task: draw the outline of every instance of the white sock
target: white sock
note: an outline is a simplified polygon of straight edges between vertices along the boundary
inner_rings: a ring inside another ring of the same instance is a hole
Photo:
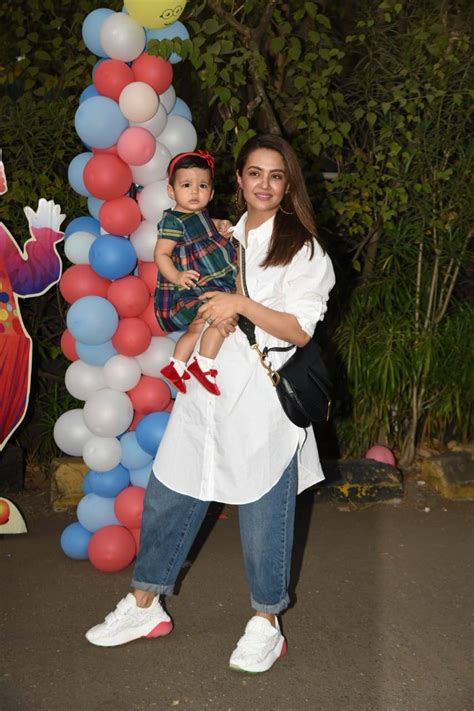
[[[214,368],[215,368],[215,363],[214,359],[208,358],[200,354],[196,354],[196,359],[202,371],[202,372],[206,372]]]
[[[181,376],[185,373],[186,366],[185,362],[184,362],[173,357],[172,359],[171,357],[171,362],[174,366],[179,375]]]

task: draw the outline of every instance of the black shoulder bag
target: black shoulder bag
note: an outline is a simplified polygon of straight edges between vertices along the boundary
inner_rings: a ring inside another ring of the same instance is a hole
[[[332,385],[318,345],[311,339],[306,346],[299,348],[294,346],[267,348],[260,350],[255,338],[255,325],[244,316],[239,316],[238,326],[246,336],[252,349],[256,351],[276,391],[281,404],[286,415],[297,427],[307,427],[313,422],[321,422],[329,419],[331,408],[331,397]],[[295,352],[279,370],[274,370],[268,358],[268,354],[273,351],[288,351],[295,348]],[[239,244],[241,281],[245,296],[249,296],[246,282],[245,267],[245,250]]]

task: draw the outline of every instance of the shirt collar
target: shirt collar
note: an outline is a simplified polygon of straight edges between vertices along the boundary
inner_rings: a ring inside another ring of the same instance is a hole
[[[271,236],[273,231],[274,215],[258,227],[250,230],[249,235],[256,237],[258,241],[269,239]],[[245,236],[245,230],[248,214],[246,211],[241,217],[233,229],[233,235],[244,247],[246,243]]]

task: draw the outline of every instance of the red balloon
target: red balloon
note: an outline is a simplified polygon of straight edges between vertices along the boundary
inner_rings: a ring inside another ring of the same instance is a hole
[[[171,399],[169,404],[168,405],[165,409],[164,411],[170,413],[171,413],[175,401],[172,399]]]
[[[79,359],[76,349],[76,342],[72,335],[67,328],[63,333],[61,337],[60,344],[61,349],[64,355],[67,359],[71,361],[75,361]]]
[[[118,140],[117,147],[117,151],[121,159],[128,164],[133,165],[142,165],[150,161],[154,154],[156,149],[156,140],[152,133],[143,127],[136,126],[125,129]]]
[[[107,233],[115,235],[129,235],[137,229],[142,220],[140,210],[137,203],[133,198],[128,196],[106,201],[101,207],[99,211],[99,219],[103,228]]]
[[[135,541],[136,547],[136,553],[138,554],[140,547],[140,528],[135,528],[137,529],[131,529],[130,532],[132,535]]]
[[[132,62],[132,70],[135,80],[144,82],[153,87],[158,94],[164,93],[169,87],[173,78],[173,70],[172,65],[161,57],[155,56],[151,56],[146,51]]]
[[[156,316],[155,311],[154,296],[149,297],[148,303],[146,309],[140,314],[140,318],[147,324],[150,329],[152,336],[163,336],[167,335],[162,329],[158,322]]]
[[[133,357],[141,354],[147,349],[151,341],[151,331],[142,319],[134,317],[120,319],[117,329],[112,339],[112,343],[115,349],[122,355]]]
[[[138,260],[138,274],[141,279],[145,282],[148,287],[150,295],[154,295],[156,289],[157,281],[157,274],[158,272],[156,264],[153,262],[147,262]]]
[[[110,280],[99,275],[93,270],[89,264],[79,264],[69,267],[63,274],[59,286],[62,296],[68,303],[72,303],[78,299],[90,295],[94,295],[106,298],[108,289],[111,283]]]
[[[108,300],[114,305],[120,317],[132,317],[139,316],[143,311],[149,300],[149,295],[147,287],[143,281],[138,277],[130,275],[116,280],[109,286],[107,296]]]
[[[130,83],[135,81],[133,72],[125,62],[115,59],[107,59],[101,62],[94,72],[93,77],[93,82],[99,94],[106,96],[118,102],[122,90]]]
[[[100,148],[92,147],[92,151],[95,155],[104,154],[114,155],[118,156],[117,144],[112,145],[112,146],[104,148]]]
[[[90,561],[94,567],[103,572],[116,572],[125,568],[131,563],[135,556],[136,552],[136,544],[133,535],[124,527],[117,525],[110,525],[97,530],[92,536],[89,542],[88,549],[88,553]]]
[[[171,393],[169,387],[163,380],[149,376],[142,376],[136,386],[127,393],[131,400],[135,411],[141,413],[147,414],[153,412],[161,411],[165,410],[169,403],[171,398]]]
[[[111,200],[123,196],[130,188],[132,181],[132,174],[129,166],[118,157],[113,155],[93,155],[84,168],[83,177],[84,184],[89,192],[94,196],[100,199],[107,200]]]
[[[137,486],[129,486],[121,491],[117,496],[114,503],[114,507],[115,515],[121,523],[129,529],[133,529],[140,528],[143,511],[143,505],[145,493],[145,489]]]

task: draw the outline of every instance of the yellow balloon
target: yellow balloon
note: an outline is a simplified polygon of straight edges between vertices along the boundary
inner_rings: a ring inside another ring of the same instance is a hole
[[[126,0],[125,4],[129,15],[143,26],[151,28],[162,28],[173,24],[181,15],[185,7],[187,0]]]

